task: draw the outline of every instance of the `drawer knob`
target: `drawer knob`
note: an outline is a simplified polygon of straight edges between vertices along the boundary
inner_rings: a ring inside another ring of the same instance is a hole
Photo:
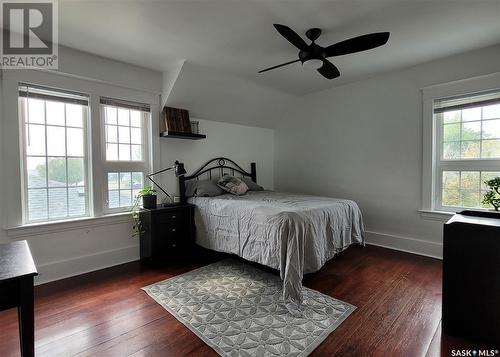
[[[176,217],[176,215],[172,215],[172,219],[175,219]]]
[[[175,232],[176,230],[176,228],[174,228],[173,227],[172,232]]]

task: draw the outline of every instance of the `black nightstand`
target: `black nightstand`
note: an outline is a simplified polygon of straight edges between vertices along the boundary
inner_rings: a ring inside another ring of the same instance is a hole
[[[150,261],[156,263],[163,263],[185,256],[194,245],[194,205],[188,204],[180,204],[178,205],[165,207],[159,206],[155,209],[144,209],[139,212],[139,217],[142,223],[142,227],[143,231],[140,236],[140,256],[142,261]]]

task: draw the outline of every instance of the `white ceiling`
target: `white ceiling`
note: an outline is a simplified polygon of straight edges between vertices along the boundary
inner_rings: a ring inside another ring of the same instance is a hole
[[[500,0],[359,0],[331,1],[303,0],[257,0],[107,1],[59,0],[59,43],[74,48],[157,70],[163,70],[173,63],[185,59],[192,65],[228,73],[293,94],[305,94],[391,70],[478,48],[500,43]],[[262,74],[256,72],[260,69],[295,59],[298,51],[274,30],[272,23],[286,24],[302,35],[309,27],[320,27],[324,31],[317,43],[325,46],[350,37],[377,31],[391,31],[388,45],[370,51],[331,59],[341,70],[341,77],[333,80],[325,80],[317,72],[305,70],[298,63]]]

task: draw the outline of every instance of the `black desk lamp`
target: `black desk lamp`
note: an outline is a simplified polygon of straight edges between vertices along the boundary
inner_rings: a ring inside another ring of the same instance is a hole
[[[184,168],[184,164],[180,163],[176,160],[173,166],[169,167],[147,175],[147,178],[162,191],[165,195],[171,199],[171,197],[158,183],[153,180],[152,176],[154,176],[172,169],[174,169],[175,175],[177,177],[182,176],[186,174],[186,170]],[[168,206],[171,204],[165,203],[164,206]]]

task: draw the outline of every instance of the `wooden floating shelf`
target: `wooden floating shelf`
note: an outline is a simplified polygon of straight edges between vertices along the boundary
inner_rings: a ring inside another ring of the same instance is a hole
[[[185,139],[192,140],[196,140],[205,139],[207,135],[201,134],[197,134],[184,132],[174,131],[168,131],[168,130],[160,133],[160,137],[169,138]]]

